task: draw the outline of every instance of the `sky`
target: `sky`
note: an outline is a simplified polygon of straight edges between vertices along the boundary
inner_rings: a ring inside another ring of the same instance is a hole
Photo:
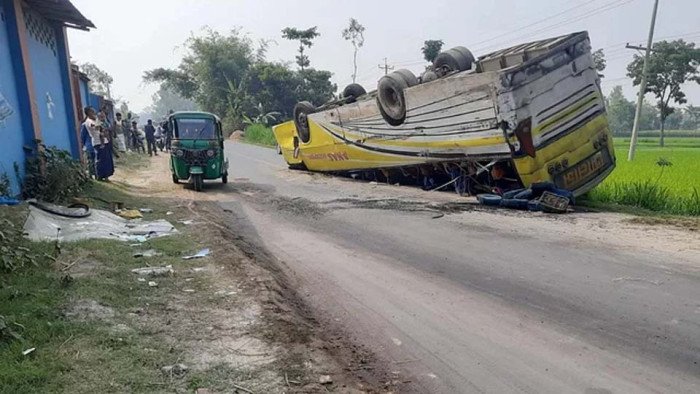
[[[141,82],[144,71],[160,67],[175,68],[186,50],[182,45],[191,34],[200,34],[205,25],[224,33],[237,26],[255,41],[259,39],[273,40],[268,51],[268,60],[293,62],[298,44],[281,38],[281,30],[288,26],[303,28],[317,26],[321,35],[308,52],[312,67],[331,71],[340,90],[351,82],[353,49],[351,43],[342,39],[341,32],[352,16],[365,26],[365,43],[358,55],[358,82],[370,91],[384,72],[379,67],[386,57],[388,64],[419,73],[425,66],[420,49],[426,39],[442,39],[445,43],[444,49],[461,45],[470,49],[477,57],[494,50],[529,41],[585,30],[589,31],[593,49],[604,48],[608,64],[602,84],[606,95],[614,85],[622,85],[626,96],[631,99],[637,90],[626,76],[626,67],[636,50],[625,49],[625,42],[645,46],[654,0],[434,0],[430,1],[400,0],[323,0],[122,0],[118,3],[89,0],[71,0],[98,28],[87,32],[69,29],[69,44],[73,62],[92,62],[113,76],[112,95],[127,102],[138,113],[151,104],[151,97],[158,87]],[[660,0],[654,40],[683,38],[700,44],[700,0]],[[690,103],[700,105],[700,85],[693,83],[684,87]]]

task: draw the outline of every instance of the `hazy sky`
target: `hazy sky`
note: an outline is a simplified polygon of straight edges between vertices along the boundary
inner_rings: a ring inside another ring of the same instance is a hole
[[[332,71],[340,90],[352,80],[352,45],[340,36],[350,17],[354,17],[366,27],[365,44],[358,55],[358,81],[370,91],[383,72],[377,67],[387,56],[389,64],[419,72],[424,66],[420,49],[425,39],[443,39],[446,49],[458,45],[469,47],[477,57],[489,51],[532,40],[583,30],[589,30],[594,49],[604,48],[608,62],[603,85],[606,94],[614,85],[621,84],[630,99],[635,93],[630,80],[625,77],[625,68],[635,51],[623,48],[626,42],[645,44],[654,0],[459,0],[405,1],[357,0],[348,1],[284,0],[125,0],[109,3],[91,0],[71,0],[98,28],[89,32],[70,30],[69,37],[73,61],[94,63],[114,76],[113,95],[128,101],[132,109],[139,111],[151,103],[151,95],[158,87],[141,83],[143,72],[154,67],[177,67],[183,54],[182,44],[192,33],[197,34],[205,24],[224,33],[237,25],[254,39],[274,39],[267,54],[270,60],[293,61],[298,43],[281,39],[281,30],[287,26],[305,28],[316,25],[321,35],[308,53],[313,67]],[[700,0],[660,0],[655,37],[700,42]],[[692,103],[700,104],[700,86],[693,84],[685,89]]]

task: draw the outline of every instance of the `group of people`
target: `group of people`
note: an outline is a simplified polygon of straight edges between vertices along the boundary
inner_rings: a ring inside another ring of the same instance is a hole
[[[166,122],[155,126],[150,118],[143,130],[139,129],[137,122],[133,120],[130,125],[127,120],[122,119],[122,113],[116,113],[114,124],[108,120],[106,107],[97,112],[93,107],[86,107],[84,111],[85,119],[81,127],[81,139],[83,148],[91,177],[106,182],[114,173],[114,157],[118,158],[120,153],[129,151],[145,153],[158,156],[158,151],[170,150],[170,143],[173,136]]]

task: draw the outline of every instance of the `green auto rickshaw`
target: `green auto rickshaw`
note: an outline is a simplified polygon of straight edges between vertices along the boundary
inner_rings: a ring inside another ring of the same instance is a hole
[[[173,182],[178,184],[180,180],[191,180],[194,190],[202,191],[204,179],[216,179],[221,178],[223,183],[227,183],[229,163],[224,154],[224,143],[220,118],[213,114],[204,112],[175,112],[168,117],[167,126],[172,132],[170,168]]]

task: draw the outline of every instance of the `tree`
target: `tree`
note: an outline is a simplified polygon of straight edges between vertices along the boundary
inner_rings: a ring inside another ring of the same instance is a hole
[[[358,22],[355,18],[350,18],[349,22],[349,26],[342,31],[342,37],[346,40],[351,42],[354,48],[353,63],[353,69],[352,80],[354,84],[356,82],[357,72],[357,55],[359,48],[363,47],[364,41],[364,35],[365,27]]]
[[[444,43],[442,40],[424,40],[424,45],[421,50],[426,61],[432,63],[440,52]]]
[[[168,115],[170,110],[177,111],[186,111],[197,110],[198,108],[197,104],[193,101],[182,97],[172,89],[163,84],[162,83],[157,92],[152,95],[152,104],[145,110],[155,118],[162,118]]]
[[[697,69],[700,65],[700,50],[695,49],[695,43],[687,43],[681,39],[671,42],[663,41],[655,43],[648,60],[648,66],[647,85],[644,93],[653,93],[657,100],[660,118],[660,146],[664,147],[664,130],[666,118],[675,111],[670,105],[671,100],[677,104],[687,103],[686,94],[680,89],[685,82],[694,81],[700,84],[700,73]],[[627,67],[629,77],[633,78],[633,82],[635,86],[641,83],[644,58],[639,55],[635,55],[633,60]]]
[[[182,97],[194,100],[204,110],[226,116],[230,108],[231,95],[235,94],[230,88],[229,81],[238,86],[245,78],[248,70],[255,61],[256,54],[251,40],[238,30],[232,30],[229,35],[224,35],[207,28],[204,35],[190,37],[184,44],[188,51],[183,58],[177,69],[165,69],[161,68],[148,71],[144,74],[144,81],[163,83],[168,88]]]
[[[90,80],[88,85],[91,92],[97,94],[110,98],[111,98],[111,93],[110,89],[113,79],[111,75],[104,71],[94,64],[87,62],[79,65],[80,69],[87,75]]]
[[[317,27],[315,26],[304,30],[300,30],[296,28],[288,27],[282,30],[282,37],[289,40],[299,40],[300,45],[298,50],[300,54],[296,56],[297,63],[302,71],[310,65],[309,57],[305,55],[305,48],[310,48],[313,44],[312,40],[321,35],[317,31]]]
[[[321,104],[333,97],[336,87],[330,80],[332,74],[326,71],[309,68],[293,71],[288,63],[276,63],[265,61],[266,42],[261,42],[261,47],[255,48],[251,41],[236,29],[226,36],[207,29],[202,35],[190,37],[185,44],[187,52],[176,69],[157,69],[146,71],[143,81],[161,83],[159,93],[170,94],[195,101],[200,109],[218,114],[222,117],[227,130],[241,129],[245,124],[245,120],[258,118],[267,122],[291,119],[294,104],[305,100]],[[156,117],[164,110],[178,109],[175,104],[160,105],[160,109],[154,104],[153,112]]]
[[[625,98],[622,91],[622,87],[618,85],[613,88],[606,100],[608,116],[610,127],[613,132],[619,132],[626,133],[631,131],[635,112],[635,107],[633,103]]]
[[[601,73],[606,69],[606,64],[605,55],[603,51],[603,49],[598,49],[592,53],[593,60],[594,64],[594,67],[598,73],[599,77],[602,78],[605,76]]]
[[[686,121],[684,121],[684,128],[686,129],[693,130],[697,129],[700,125],[700,106],[688,105],[685,109]]]

